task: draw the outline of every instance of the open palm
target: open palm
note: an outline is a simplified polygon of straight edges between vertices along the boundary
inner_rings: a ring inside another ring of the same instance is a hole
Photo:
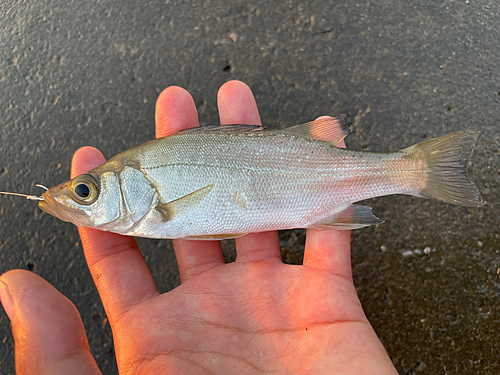
[[[120,374],[396,374],[394,368],[363,312],[352,282],[349,232],[308,230],[303,265],[284,265],[281,259],[277,232],[252,234],[236,239],[237,257],[235,263],[225,264],[219,242],[173,240],[181,278],[181,285],[164,295],[158,293],[149,271],[133,238],[86,228],[79,228],[88,264],[102,300],[112,328]],[[19,270],[6,273],[0,279],[2,303],[11,319],[16,346],[16,369],[19,374],[95,374],[99,371],[90,353],[81,320],[73,304],[42,279],[34,274]],[[181,129],[198,126],[197,112],[192,98],[184,89],[171,86],[161,94],[157,102],[156,119],[157,136],[164,136]],[[259,114],[251,90],[241,82],[233,81],[225,84],[219,91],[218,102],[221,123],[260,124]],[[98,150],[88,147],[78,150],[73,159],[72,176],[83,173],[105,161]]]

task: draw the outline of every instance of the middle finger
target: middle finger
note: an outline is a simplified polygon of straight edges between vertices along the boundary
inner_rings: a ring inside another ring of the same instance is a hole
[[[172,86],[164,90],[160,95],[157,101],[156,108],[156,131],[157,137],[162,137],[183,129],[199,126],[196,107],[193,99],[187,91],[179,87]],[[189,240],[177,239],[173,241],[174,249],[179,269],[181,283],[209,269],[224,263],[220,242],[216,241],[195,241]]]
[[[255,99],[251,90],[247,85],[239,81],[229,81],[220,88],[218,95],[218,105],[221,124],[261,125],[261,122]],[[281,257],[277,230],[272,232],[253,233],[236,239],[237,256],[236,262],[249,262],[277,260],[281,261]]]

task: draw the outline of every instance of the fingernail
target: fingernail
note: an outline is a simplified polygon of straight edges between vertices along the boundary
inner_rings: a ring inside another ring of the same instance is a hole
[[[4,282],[0,280],[0,300],[6,313],[11,321],[14,315],[14,306],[10,291],[8,287]]]

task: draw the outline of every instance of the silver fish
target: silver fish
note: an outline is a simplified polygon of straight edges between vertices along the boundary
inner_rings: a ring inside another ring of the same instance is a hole
[[[465,165],[475,146],[480,132],[462,131],[421,143],[394,153],[378,153],[354,151],[335,147],[348,133],[345,122],[334,118],[323,118],[282,130],[265,130],[258,126],[228,125],[195,128],[178,132],[166,137],[150,141],[121,153],[85,174],[51,188],[42,195],[39,207],[52,215],[80,226],[91,227],[127,235],[155,238],[219,239],[237,237],[246,233],[295,228],[320,228],[355,229],[383,222],[371,213],[371,208],[353,203],[369,198],[393,194],[404,194],[436,199],[461,206],[477,207],[483,204],[479,191],[467,177]]]

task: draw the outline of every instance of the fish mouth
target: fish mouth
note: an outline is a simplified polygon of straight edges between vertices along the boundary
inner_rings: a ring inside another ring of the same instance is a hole
[[[38,205],[40,209],[64,221],[69,222],[71,221],[66,213],[55,200],[53,197],[48,194],[44,193],[42,196],[43,200],[39,201]]]
[[[51,188],[42,194],[42,200],[39,201],[38,205],[40,209],[66,222],[70,222],[76,225],[81,226],[88,222],[88,217],[85,211],[83,211],[74,205],[78,206],[70,197],[70,190],[71,180]]]

